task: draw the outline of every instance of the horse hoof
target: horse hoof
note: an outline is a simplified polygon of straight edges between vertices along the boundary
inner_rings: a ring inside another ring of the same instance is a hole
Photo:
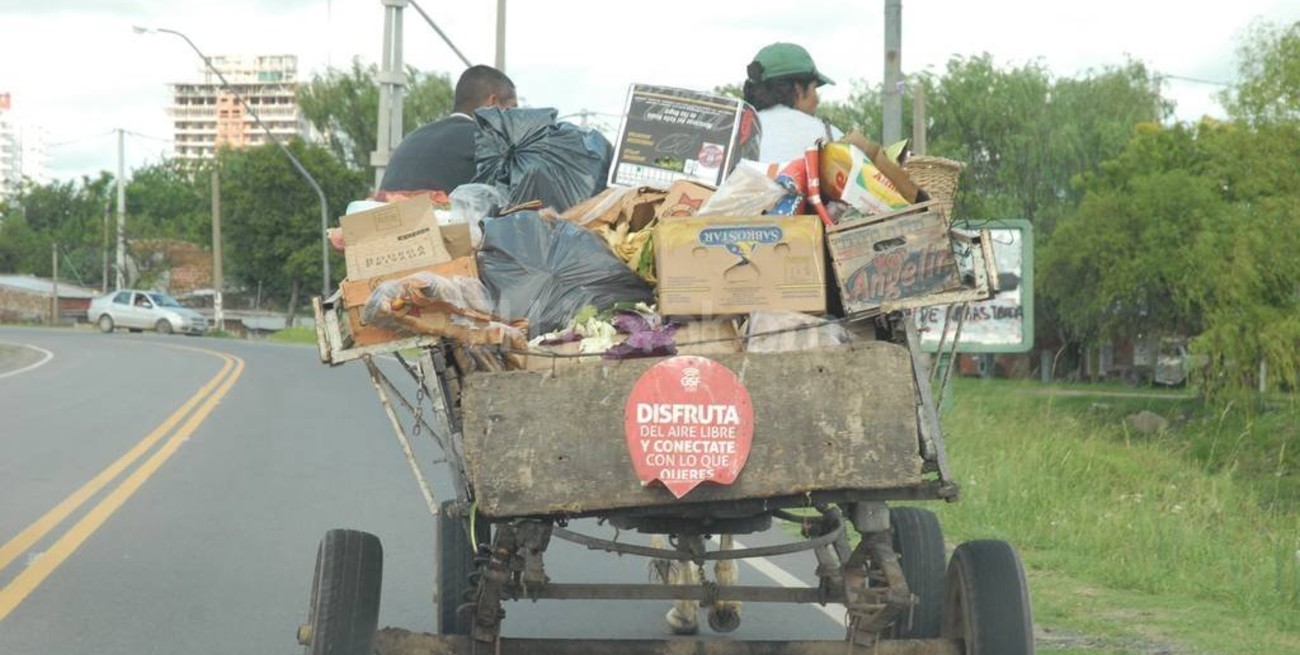
[[[665,617],[671,631],[675,635],[694,635],[698,633],[699,629],[698,623],[695,617],[683,617],[675,608],[668,611]]]
[[[741,621],[740,609],[736,605],[728,604],[721,607],[711,607],[708,612],[708,623],[711,629],[719,633],[727,633],[735,631],[740,625]]]

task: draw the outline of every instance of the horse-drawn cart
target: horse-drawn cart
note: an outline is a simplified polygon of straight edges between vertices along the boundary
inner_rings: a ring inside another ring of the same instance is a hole
[[[321,359],[329,365],[363,361],[438,524],[435,630],[427,633],[377,627],[381,551],[376,536],[352,530],[332,530],[320,544],[308,619],[298,633],[309,654],[416,653],[896,653],[1014,655],[1033,652],[1029,598],[1019,557],[1005,541],[960,543],[949,557],[936,514],[908,503],[956,500],[959,491],[948,468],[929,364],[908,309],[896,309],[864,322],[843,323],[853,340],[836,348],[774,353],[755,352],[587,363],[555,358],[552,365],[505,371],[479,365],[456,343],[427,336],[370,347],[350,347],[337,298],[314,301]],[[677,602],[663,640],[520,639],[501,637],[503,602],[535,599],[661,600]],[[686,635],[697,630],[695,613],[703,607],[712,633],[728,633],[740,627],[740,602],[841,604],[845,609],[845,640],[775,642]],[[649,558],[660,579],[643,584],[586,584],[551,579],[545,554],[558,539],[594,550]],[[735,561],[805,551],[818,583],[800,587],[736,585]],[[443,454],[457,497],[435,501],[408,437],[431,436]],[[572,531],[570,520],[593,516],[619,529],[655,535],[648,546]],[[737,546],[731,536],[766,531],[776,522],[793,525],[784,544],[751,548]],[[383,354],[398,358],[411,379],[389,379],[372,359]]]

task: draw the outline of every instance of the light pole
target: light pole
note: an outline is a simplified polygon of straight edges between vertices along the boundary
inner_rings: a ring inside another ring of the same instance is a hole
[[[322,262],[323,268],[322,297],[328,297],[330,292],[330,275],[328,229],[329,225],[327,199],[319,184],[284,144],[276,137],[242,96],[233,90],[221,72],[213,66],[210,60],[193,42],[189,37],[179,31],[163,28],[149,28],[134,26],[133,30],[138,34],[153,33],[162,33],[174,35],[184,40],[191,49],[201,58],[208,70],[215,74],[220,81],[223,89],[237,99],[245,110],[265,133],[268,140],[275,143],[290,161],[301,176],[306,179],[317,195],[320,203]]]

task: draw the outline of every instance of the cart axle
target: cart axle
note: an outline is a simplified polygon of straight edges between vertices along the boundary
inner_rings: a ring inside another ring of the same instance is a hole
[[[496,645],[477,644],[477,652],[492,652],[501,655],[593,655],[611,653],[623,655],[899,655],[961,655],[960,642],[953,640],[882,640],[871,646],[852,646],[841,640],[775,641],[743,641],[723,639],[676,638],[661,640],[565,639],[524,639],[502,638]],[[475,652],[475,645],[470,637],[419,633],[393,628],[386,628],[377,632],[374,652],[378,655],[466,655]]]

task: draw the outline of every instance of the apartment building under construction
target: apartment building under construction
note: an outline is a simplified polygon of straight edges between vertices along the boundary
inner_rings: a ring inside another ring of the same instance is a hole
[[[265,133],[239,101],[241,95],[277,139],[287,140],[295,136],[307,137],[308,129],[297,102],[297,56],[291,55],[230,56],[211,56],[211,65],[222,73],[234,94],[224,90],[219,77],[204,66],[201,70],[201,81],[172,83],[173,103],[168,112],[173,121],[174,147],[177,158],[194,160],[212,157],[217,148],[228,145],[233,147],[256,146],[267,142]]]

